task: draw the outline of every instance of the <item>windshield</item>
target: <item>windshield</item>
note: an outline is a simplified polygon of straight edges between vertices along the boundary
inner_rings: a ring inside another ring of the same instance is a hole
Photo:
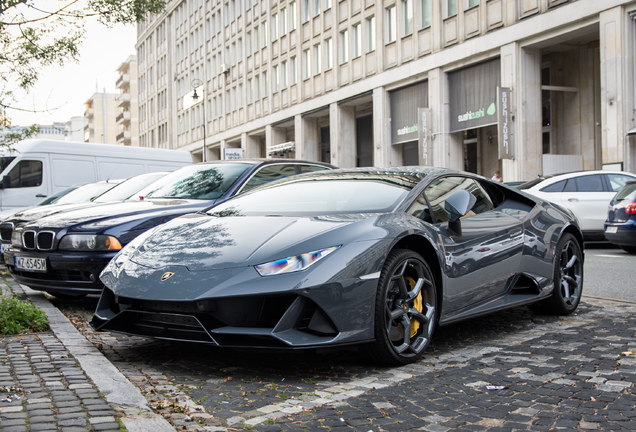
[[[325,175],[300,178],[264,187],[232,199],[209,210],[208,213],[216,216],[255,215],[312,215],[370,213],[383,213],[392,211],[400,203],[419,180],[411,179],[406,176],[391,176],[358,173],[354,175]]]
[[[168,174],[165,172],[158,172],[154,173],[150,173],[136,176],[126,180],[93,199],[94,202],[110,202],[123,201],[135,195],[141,190]]]
[[[7,167],[15,158],[15,156],[3,156],[5,157],[0,157],[0,172],[3,172]]]
[[[251,165],[244,163],[226,164],[200,164],[184,167],[170,174],[139,192],[139,195],[145,198],[177,198],[211,200],[221,197]]]
[[[91,201],[91,199],[116,186],[119,181],[110,181],[112,182],[95,183],[87,184],[79,187],[59,198],[55,203],[60,204],[79,203]]]

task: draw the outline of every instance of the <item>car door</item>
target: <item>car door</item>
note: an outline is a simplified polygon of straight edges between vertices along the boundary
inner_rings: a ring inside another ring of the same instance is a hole
[[[518,219],[496,209],[491,197],[476,179],[460,176],[448,176],[436,180],[425,189],[424,193],[431,207],[433,223],[438,228],[445,257],[444,272],[446,278],[444,294],[444,312],[447,318],[504,295],[507,288],[507,282],[515,273],[520,261],[523,248],[523,233],[521,223]],[[459,189],[465,189],[477,199],[471,211],[461,219],[461,233],[454,232],[448,225],[449,214],[444,208],[445,200]]]
[[[604,174],[593,174],[591,175],[584,175],[568,179],[563,190],[561,200],[565,206],[571,209],[577,217],[583,231],[602,231],[607,214],[608,204],[615,193],[608,190],[605,186]]]

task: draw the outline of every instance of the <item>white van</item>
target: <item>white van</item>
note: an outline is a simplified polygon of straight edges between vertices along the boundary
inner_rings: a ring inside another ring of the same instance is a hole
[[[108,144],[101,144],[48,140],[25,140],[14,145],[13,150],[0,149],[0,219],[21,209],[35,205],[50,196],[73,185],[111,179],[122,179],[144,173],[158,171],[170,171],[193,163],[191,154],[186,151],[131,147]]]

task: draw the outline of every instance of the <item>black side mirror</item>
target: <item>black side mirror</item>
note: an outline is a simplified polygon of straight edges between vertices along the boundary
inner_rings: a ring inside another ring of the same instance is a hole
[[[461,235],[461,225],[460,218],[468,213],[472,208],[476,202],[476,198],[471,193],[463,189],[455,192],[446,200],[444,206],[445,210],[449,212],[449,228],[459,235]]]
[[[11,178],[9,175],[5,175],[0,183],[0,189],[11,188]]]

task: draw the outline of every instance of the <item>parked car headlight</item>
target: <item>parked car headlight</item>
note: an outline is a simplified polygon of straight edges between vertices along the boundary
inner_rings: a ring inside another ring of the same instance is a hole
[[[285,258],[254,266],[261,276],[269,276],[300,271],[309,267],[339,248],[341,246],[336,246],[292,256]]]
[[[19,248],[23,247],[22,246],[22,236],[20,231],[13,231],[12,235],[11,236],[11,242],[12,246]]]
[[[62,250],[85,251],[116,251],[121,250],[122,246],[118,239],[112,236],[106,235],[71,234],[63,237],[59,244],[58,249]]]

